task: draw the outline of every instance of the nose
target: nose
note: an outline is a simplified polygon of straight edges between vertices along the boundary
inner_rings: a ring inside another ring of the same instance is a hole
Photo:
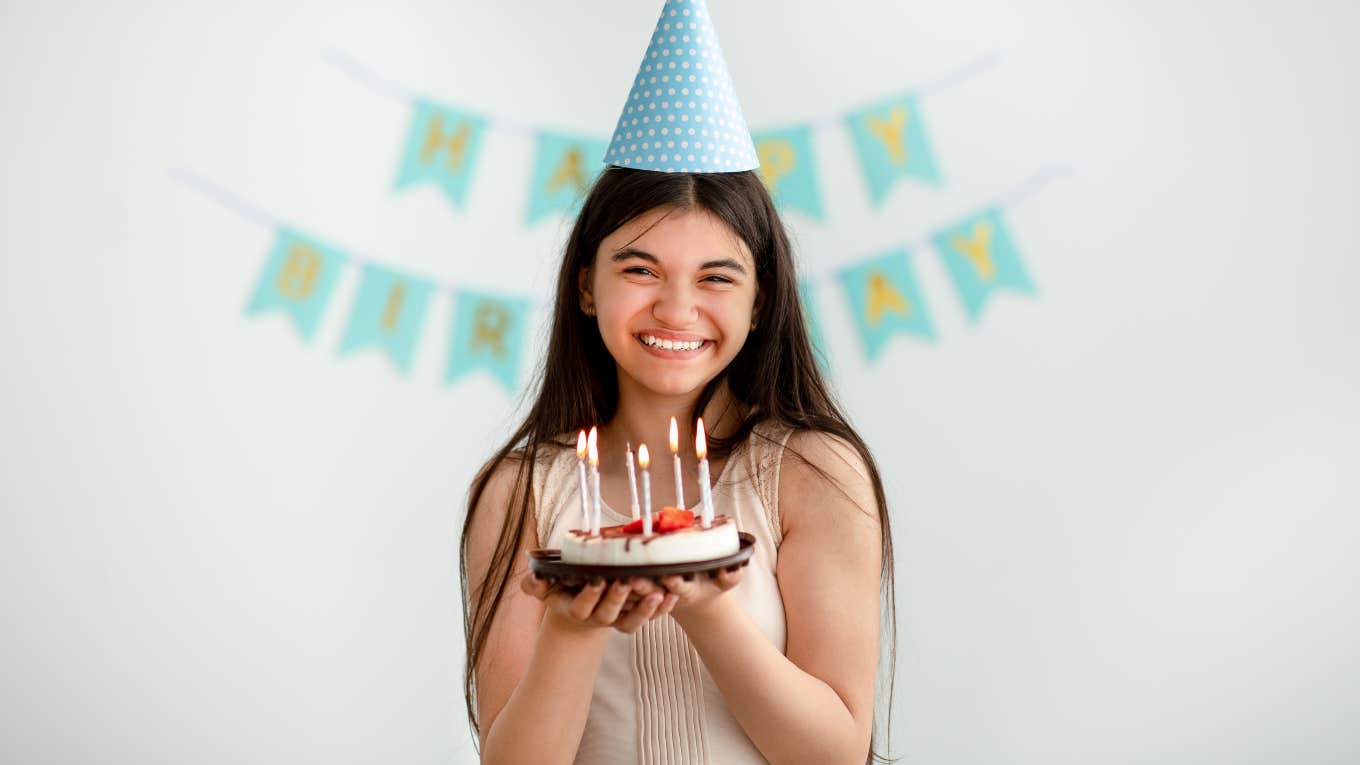
[[[697,301],[690,286],[681,280],[670,280],[658,293],[652,309],[653,317],[664,326],[679,329],[692,325],[697,320],[698,306]]]

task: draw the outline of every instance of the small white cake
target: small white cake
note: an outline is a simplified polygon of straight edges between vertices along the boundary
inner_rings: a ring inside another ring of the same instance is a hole
[[[737,552],[740,547],[737,525],[730,516],[715,516],[711,527],[704,529],[697,520],[688,526],[661,531],[655,530],[660,524],[654,524],[654,533],[647,537],[629,527],[640,527],[641,521],[616,526],[602,527],[599,534],[593,535],[586,530],[574,529],[568,532],[561,545],[561,562],[577,564],[624,566],[697,562],[720,558]]]

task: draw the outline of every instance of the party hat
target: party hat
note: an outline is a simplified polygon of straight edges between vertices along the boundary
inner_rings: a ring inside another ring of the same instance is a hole
[[[666,0],[604,160],[606,164],[650,171],[700,173],[734,172],[757,169],[760,164],[704,0]]]

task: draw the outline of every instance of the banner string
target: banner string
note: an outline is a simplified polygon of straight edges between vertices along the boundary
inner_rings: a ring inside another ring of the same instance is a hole
[[[168,172],[171,179],[193,190],[242,217],[264,228],[277,229],[282,227],[280,221],[263,210],[198,174],[184,168],[172,167]]]
[[[1051,182],[1072,175],[1075,171],[1072,166],[1064,163],[1052,163],[1043,167],[1018,184],[994,198],[993,206],[1006,210],[1012,209],[1031,197]],[[932,246],[931,233],[924,233],[909,238],[900,246],[908,250],[924,249]],[[804,276],[802,280],[817,284],[834,281],[840,269],[831,269]],[[987,209],[988,205],[974,205],[975,210]],[[963,214],[956,218],[964,218]]]
[[[371,90],[395,100],[410,104],[419,99],[416,93],[389,80],[344,51],[330,47],[323,54],[325,60]],[[954,88],[998,66],[1001,58],[995,51],[980,55],[969,62],[941,75],[912,91],[923,101]],[[510,118],[479,113],[490,126],[501,132],[516,135],[531,136],[548,129]],[[829,129],[843,126],[843,116],[832,116],[808,120],[795,120],[790,124],[806,124],[819,129]]]
[[[241,197],[200,175],[184,168],[175,167],[167,171],[173,180],[201,194],[217,204],[262,227],[276,230],[286,227],[282,221]],[[373,265],[389,269],[385,262],[358,254],[345,246],[335,249],[344,259],[347,265]],[[421,278],[430,283],[441,291],[456,295],[459,289],[452,284],[436,278],[431,278],[422,274]],[[536,307],[544,304],[540,301]]]
[[[202,176],[187,169],[176,167],[169,170],[170,178],[201,194],[219,205],[260,226],[275,229],[284,227],[279,219],[250,202]],[[1004,210],[1013,209],[1053,181],[1070,176],[1076,172],[1072,166],[1064,163],[1052,163],[1043,167],[1010,189],[995,197],[994,205]],[[801,280],[818,285],[835,280],[840,269],[832,269],[804,275]],[[929,247],[931,243],[929,232],[908,238],[902,246],[909,250]],[[382,261],[355,254],[352,250],[343,247],[340,251],[347,259],[359,264],[369,264],[387,267]],[[447,293],[456,294],[459,289],[452,284],[435,278],[426,278],[430,283]],[[537,309],[548,305],[547,301],[530,299]],[[984,204],[974,209],[986,209]]]

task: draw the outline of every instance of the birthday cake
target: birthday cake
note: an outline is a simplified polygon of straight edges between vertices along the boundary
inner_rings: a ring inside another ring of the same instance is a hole
[[[596,535],[584,529],[569,530],[561,545],[561,560],[566,563],[597,565],[643,565],[697,562],[720,558],[737,552],[740,547],[737,525],[730,516],[715,516],[709,528],[703,528],[692,511],[668,507],[653,514],[652,533],[644,536],[643,520],[639,519],[627,524],[601,527]]]

